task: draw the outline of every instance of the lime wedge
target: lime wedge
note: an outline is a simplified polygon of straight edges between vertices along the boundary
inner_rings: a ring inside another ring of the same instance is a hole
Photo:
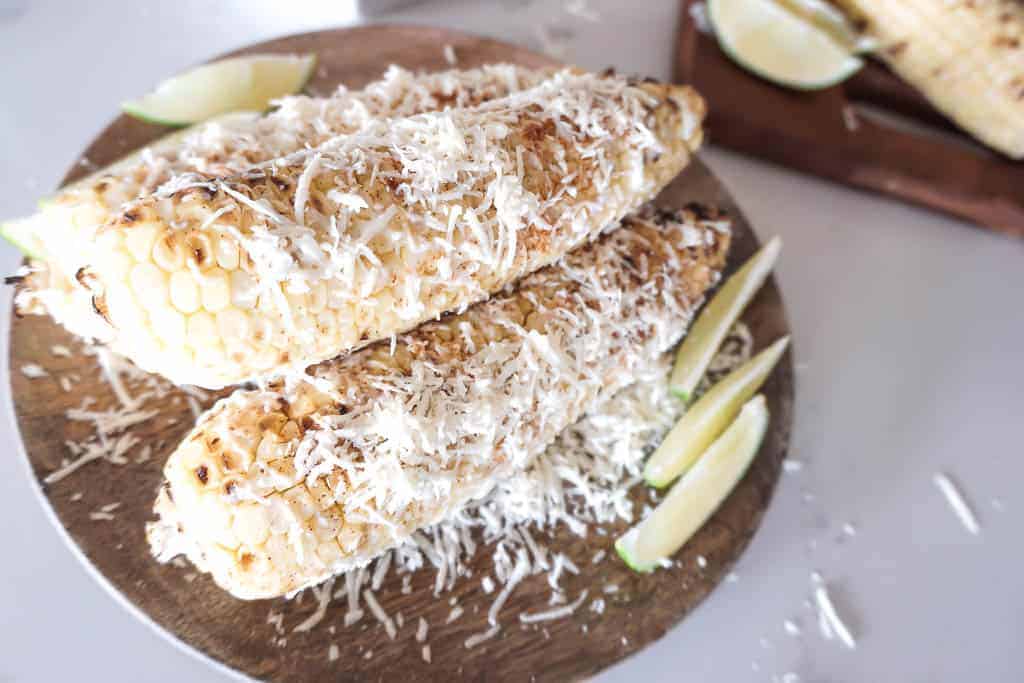
[[[198,67],[164,81],[151,93],[121,105],[126,113],[149,122],[165,125],[185,125],[202,121],[227,112],[246,110],[264,111],[272,100],[300,91],[313,74],[316,62],[316,55],[254,55],[222,60]]]
[[[645,520],[630,529],[616,541],[615,548],[626,564],[636,571],[647,572],[657,567],[660,561],[671,556],[690,539],[714,512],[737,484],[757,454],[767,428],[769,417],[764,396],[758,395],[743,406],[734,422],[708,448],[693,467],[674,486],[665,498]]]
[[[45,250],[37,235],[36,215],[26,218],[10,220],[0,224],[0,236],[19,249],[23,254],[32,259],[40,260],[44,258]]]
[[[716,439],[734,418],[744,403],[757,391],[767,378],[787,347],[789,336],[780,339],[733,371],[710,389],[686,411],[652,455],[645,466],[644,477],[648,484],[660,488],[667,485],[693,465],[702,452]]]
[[[688,402],[729,330],[772,270],[782,246],[780,238],[775,237],[766,244],[733,275],[724,284],[704,308],[682,343],[677,353],[670,382],[670,391],[684,401]]]
[[[861,68],[865,62],[854,54],[855,46],[837,36],[837,32],[820,13],[809,10],[797,12],[790,8],[791,2],[776,0],[708,0],[708,13],[720,46],[740,66],[765,79],[780,85],[803,90],[823,89],[843,81]],[[836,14],[830,20],[838,21]],[[807,5],[806,1],[795,4]]]

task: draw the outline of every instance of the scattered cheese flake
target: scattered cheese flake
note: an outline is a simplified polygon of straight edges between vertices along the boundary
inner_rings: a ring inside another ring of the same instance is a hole
[[[421,616],[419,619],[418,625],[416,633],[416,638],[417,642],[422,643],[426,640],[428,633],[429,626],[427,621]]]
[[[565,4],[565,11],[569,14],[591,22],[600,22],[600,14],[593,8],[589,6],[588,0],[567,0]]]
[[[422,658],[426,663],[430,664],[432,660],[431,655],[431,646],[429,644],[422,646],[421,653]]]
[[[471,636],[465,640],[464,645],[465,649],[471,649],[488,640],[496,636],[500,630],[500,626],[496,625],[493,625],[485,631]]]
[[[855,132],[860,128],[860,122],[856,111],[851,105],[844,105],[842,111],[842,115],[845,128],[850,132]]]
[[[824,632],[836,634],[846,647],[850,649],[856,649],[856,642],[850,630],[840,617],[825,586],[820,584],[815,590],[814,594],[822,624],[827,626]]]
[[[700,1],[690,5],[689,10],[689,14],[697,30],[701,33],[708,35],[712,34],[713,30],[708,13],[706,2]]]
[[[48,372],[38,364],[29,363],[22,366],[21,371],[24,376],[30,379],[34,379],[43,378],[49,376]]]
[[[310,589],[317,601],[316,607],[313,613],[306,619],[294,628],[292,632],[305,632],[310,630],[322,621],[325,615],[331,599],[335,578],[330,578],[320,585]]]
[[[445,44],[443,50],[443,55],[446,61],[449,65],[454,66],[457,64],[457,58],[454,47],[450,44]]]
[[[696,563],[698,568],[702,569],[706,568],[708,563],[706,558],[702,555],[698,555],[696,559]]]
[[[368,589],[363,591],[363,597],[374,616],[384,627],[389,639],[394,640],[396,636],[397,632],[396,628],[392,620],[383,609],[379,603],[371,590]]]
[[[519,617],[522,623],[533,623],[563,618],[572,614],[587,597],[588,591],[584,590],[576,600],[569,604],[554,609],[536,613],[520,613]]]
[[[53,356],[60,357],[71,357],[71,350],[67,347],[63,345],[53,345],[51,348],[51,352]]]
[[[980,531],[980,526],[972,509],[966,501],[957,486],[944,473],[937,473],[932,477],[935,484],[946,499],[948,503],[963,525],[971,534],[978,535]]]
[[[328,661],[332,663],[336,661],[340,658],[340,649],[336,644],[332,643],[329,647],[328,652]]]

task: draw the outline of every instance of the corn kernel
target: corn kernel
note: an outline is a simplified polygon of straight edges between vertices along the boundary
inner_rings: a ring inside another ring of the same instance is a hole
[[[231,301],[231,290],[227,274],[218,267],[204,274],[200,282],[202,305],[208,311],[215,313],[227,307]]]
[[[185,249],[181,241],[177,239],[175,234],[169,233],[156,240],[153,246],[152,253],[153,261],[162,269],[170,273],[174,273],[185,268]]]
[[[228,271],[237,269],[239,265],[239,250],[237,242],[233,237],[223,234],[218,234],[214,242],[214,252],[217,263],[220,267]]]
[[[192,313],[200,309],[200,296],[199,287],[191,273],[185,270],[180,270],[175,272],[170,276],[169,291],[171,303],[182,313]]]
[[[149,262],[153,244],[157,235],[157,226],[154,224],[138,224],[124,231],[124,239],[125,245],[135,260],[140,263]]]
[[[164,272],[151,262],[144,262],[134,266],[129,276],[130,285],[137,301],[147,308],[159,308],[165,306],[168,298],[168,277]]]

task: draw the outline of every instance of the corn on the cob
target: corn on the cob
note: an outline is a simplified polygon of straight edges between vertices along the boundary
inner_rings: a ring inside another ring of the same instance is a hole
[[[865,33],[881,44],[877,54],[902,78],[921,92],[938,109],[982,142],[1015,159],[1024,158],[1024,3],[1014,0],[832,0],[854,19],[864,25]]]
[[[207,412],[165,465],[166,482],[154,508],[161,518],[146,528],[154,553],[163,561],[183,552],[222,587],[243,600],[280,596],[368,562],[375,556],[410,539],[415,530],[441,520],[489,492],[497,480],[520,471],[585,410],[632,382],[636,371],[679,340],[705,290],[717,280],[728,245],[727,221],[696,208],[670,214],[650,211],[625,219],[627,224],[521,281],[520,285],[458,315],[428,323],[390,344],[385,341],[315,367],[304,381],[255,391],[239,390]]]
[[[174,177],[188,172],[214,177],[237,174],[257,164],[317,145],[335,136],[356,131],[372,118],[405,116],[452,107],[473,106],[536,85],[548,75],[547,71],[526,69],[505,63],[469,70],[457,70],[420,75],[393,66],[380,79],[355,92],[342,87],[328,98],[294,96],[281,99],[276,110],[263,118],[251,113],[229,115],[169,136],[64,189],[41,204],[40,211],[30,219],[41,254],[17,299],[20,313],[48,313],[75,334],[102,340],[110,336],[109,324],[92,308],[92,293],[75,279],[80,268],[86,266],[100,227],[111,218],[122,204],[149,194]]]
[[[243,175],[214,180],[181,176],[154,195],[125,205],[117,217],[102,228],[76,277],[92,293],[91,305],[109,322],[109,344],[144,368],[180,383],[217,387],[304,368],[477,301],[558,258],[657,193],[685,166],[701,137],[702,101],[690,88],[563,71],[533,88],[476,107],[366,123],[357,133],[255,168]]]

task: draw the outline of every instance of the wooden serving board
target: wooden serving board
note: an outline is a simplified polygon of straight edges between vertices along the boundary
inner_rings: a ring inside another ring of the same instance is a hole
[[[326,680],[516,680],[564,681],[588,677],[660,637],[699,603],[725,576],[756,530],[776,484],[789,439],[794,393],[792,365],[788,355],[764,388],[772,415],[770,432],[754,465],[717,514],[680,553],[681,566],[647,575],[633,574],[614,555],[611,544],[624,527],[608,526],[608,535],[580,538],[563,529],[543,542],[569,554],[581,572],[562,580],[570,596],[614,582],[621,590],[605,596],[608,608],[600,615],[582,607],[570,618],[527,627],[518,622],[519,611],[544,609],[550,593],[543,574],[520,583],[501,613],[502,634],[470,651],[462,646],[467,636],[486,630],[486,612],[494,596],[483,595],[477,579],[457,581],[454,591],[466,615],[445,627],[450,605],[432,596],[433,570],[413,574],[412,593],[403,595],[395,574],[376,594],[387,612],[402,612],[406,623],[392,642],[369,615],[351,629],[343,628],[344,600],[334,600],[320,625],[303,634],[290,631],[313,611],[312,600],[243,602],[233,599],[204,576],[193,576],[193,569],[157,564],[149,555],[143,532],[161,477],[161,465],[194,421],[183,392],[175,390],[160,404],[160,413],[132,431],[144,441],[130,452],[127,465],[95,461],[50,486],[43,481],[68,455],[64,440],[87,437],[91,430],[64,415],[87,395],[98,397],[94,409],[118,405],[108,385],[100,380],[94,358],[80,354],[80,346],[47,317],[12,318],[11,328],[11,387],[18,423],[36,485],[79,556],[141,615],[194,650],[248,676],[275,681]],[[441,48],[451,43],[463,67],[508,60],[526,65],[551,64],[549,59],[514,46],[464,34],[422,27],[375,26],[298,35],[252,46],[244,52],[318,52],[321,63],[311,89],[324,94],[342,82],[359,87],[393,63],[428,71],[446,68]],[[676,207],[694,199],[724,207],[734,217],[735,239],[730,261],[733,267],[755,251],[758,240],[723,186],[698,160],[662,195],[662,203]],[[114,121],[82,155],[104,165],[166,131],[122,116]],[[783,303],[774,281],[769,281],[744,315],[759,348],[788,331]],[[420,615],[429,621],[433,664],[425,664],[413,636]],[[283,613],[287,645],[279,646],[267,617],[271,609]],[[48,370],[50,376],[30,380],[19,369],[32,362]],[[61,390],[58,378],[76,372],[82,379],[70,393]],[[108,519],[95,519],[95,512],[111,502],[121,502]],[[52,355],[55,343],[75,350],[70,358]],[[134,461],[144,443],[154,448],[147,462]],[[479,572],[490,570],[488,551],[478,553]],[[608,559],[593,565],[590,560],[599,549],[608,551]],[[87,170],[76,163],[64,181],[70,181]],[[330,644],[337,645],[340,657],[332,663],[327,655]],[[702,570],[695,561],[700,554],[708,561]],[[638,486],[636,500],[647,497]]]
[[[865,190],[877,192],[957,216],[983,227],[1019,237],[1024,235],[1024,162],[1014,161],[980,146],[946,119],[917,92],[875,61],[869,62],[856,76],[832,88],[811,92],[792,91],[772,84],[740,68],[723,53],[713,36],[699,31],[689,9],[701,0],[681,0],[675,79],[692,84],[709,100],[709,141],[748,155]],[[899,125],[891,116],[879,116],[879,111],[913,121],[915,126]]]

